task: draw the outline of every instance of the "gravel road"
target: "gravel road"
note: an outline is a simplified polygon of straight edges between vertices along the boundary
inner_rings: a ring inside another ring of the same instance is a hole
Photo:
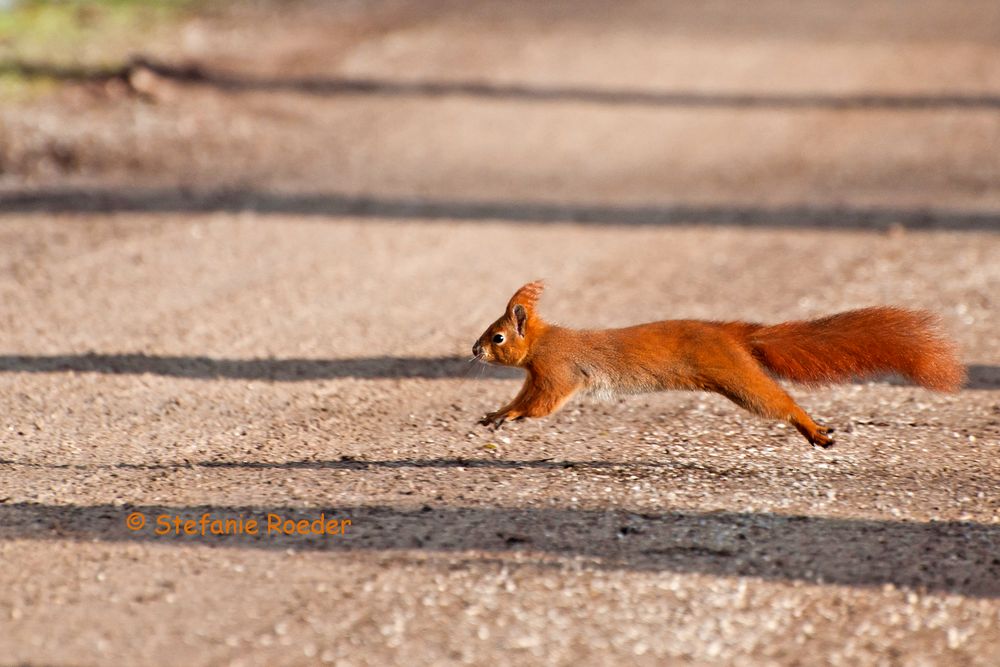
[[[996,665],[1000,651],[1000,130],[1000,7],[994,2],[767,2],[745,6],[729,3],[587,2],[258,4],[190,18],[123,81],[68,81],[51,95],[0,110],[0,663],[80,665],[352,665],[539,664]],[[969,384],[956,395],[937,394],[890,380],[790,390],[809,413],[839,430],[835,449],[810,449],[790,427],[754,418],[714,394],[665,393],[604,402],[580,398],[552,418],[487,431],[474,422],[518,391],[518,373],[469,364],[470,347],[517,286],[537,277],[548,280],[540,309],[552,321],[579,327],[616,326],[664,318],[799,319],[877,303],[927,308],[938,312],[969,365]]]

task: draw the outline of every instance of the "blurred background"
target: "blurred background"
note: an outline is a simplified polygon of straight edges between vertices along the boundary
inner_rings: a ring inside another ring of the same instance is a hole
[[[669,664],[994,665],[1000,642],[1000,336],[1000,3],[996,0],[649,0],[35,1],[0,0],[0,578],[0,664],[218,665]],[[519,285],[540,277],[550,282],[540,306],[546,319],[576,327],[610,327],[675,317],[783,322],[881,303],[931,309],[960,346],[970,382],[956,395],[878,381],[791,390],[812,417],[837,427],[838,447],[814,451],[783,423],[754,419],[717,394],[666,392],[601,403],[581,397],[550,418],[487,431],[474,422],[517,393],[520,375],[468,364],[472,344]],[[352,534],[343,540],[204,536],[181,540],[125,530],[122,519],[133,509],[149,514],[241,516],[267,511],[352,518]]]
[[[219,2],[171,1],[44,2],[5,0],[0,9],[0,181],[6,208],[250,209],[273,212],[612,222],[680,221],[795,226],[918,226],[996,229],[1000,221],[1000,4],[992,0],[753,2],[497,2],[372,0]]]

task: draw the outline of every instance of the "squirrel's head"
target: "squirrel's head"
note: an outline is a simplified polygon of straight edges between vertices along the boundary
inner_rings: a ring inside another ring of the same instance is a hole
[[[535,305],[544,287],[540,280],[522,286],[511,298],[507,305],[505,313],[485,331],[473,346],[473,354],[477,359],[490,363],[508,366],[521,366],[525,363],[529,350],[529,340],[541,322],[535,312]]]

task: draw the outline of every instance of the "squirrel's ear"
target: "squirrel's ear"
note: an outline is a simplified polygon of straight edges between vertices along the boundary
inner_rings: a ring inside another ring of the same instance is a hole
[[[508,303],[507,311],[513,315],[515,305],[521,305],[528,313],[532,312],[536,303],[544,288],[544,284],[540,279],[536,281],[526,284],[516,291]]]
[[[514,305],[512,312],[517,332],[520,337],[524,338],[527,318],[527,312],[522,304],[519,303]]]

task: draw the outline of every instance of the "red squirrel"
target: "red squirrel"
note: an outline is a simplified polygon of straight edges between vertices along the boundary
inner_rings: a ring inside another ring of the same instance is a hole
[[[788,421],[813,445],[826,448],[833,445],[832,428],[817,424],[772,377],[810,384],[839,382],[893,371],[931,390],[957,392],[966,375],[953,343],[939,331],[937,318],[929,312],[890,307],[875,307],[848,311],[809,321],[793,321],[772,325],[733,321],[669,320],[607,330],[574,330],[544,322],[535,309],[544,284],[538,281],[523,285],[510,299],[504,314],[486,330],[473,346],[474,357],[483,362],[526,369],[526,381],[517,396],[503,407],[484,416],[479,423],[499,428],[505,421],[548,416],[558,410],[580,389],[600,394],[626,394],[673,389],[713,391],[719,393],[755,415]]]

